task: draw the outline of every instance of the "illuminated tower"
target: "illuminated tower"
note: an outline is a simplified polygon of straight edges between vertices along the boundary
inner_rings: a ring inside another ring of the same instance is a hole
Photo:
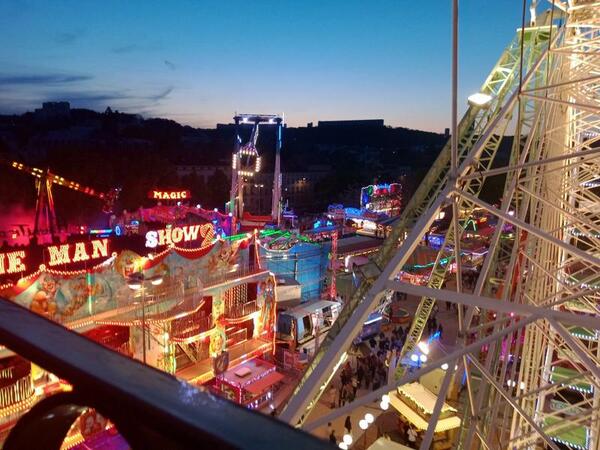
[[[234,117],[236,128],[236,136],[235,149],[232,159],[232,182],[230,194],[229,211],[236,217],[241,219],[244,212],[244,186],[247,179],[251,178],[261,170],[261,158],[256,147],[259,134],[259,126],[262,124],[277,124],[276,155],[274,189],[273,193],[275,198],[275,189],[278,185],[280,197],[281,188],[280,184],[280,160],[282,119],[278,116],[272,115],[241,114]],[[243,145],[240,137],[239,128],[239,124],[253,124],[251,135],[249,141]],[[279,182],[276,181],[278,176]]]
[[[346,357],[348,348],[372,310],[387,291],[394,290],[422,297],[401,356],[411,355],[420,340],[431,311],[438,299],[458,304],[459,337],[457,349],[409,374],[399,366],[388,385],[327,416],[327,420],[378,397],[439,367],[447,368],[423,443],[427,449],[452,379],[466,380],[464,393],[459,400],[463,423],[454,448],[466,449],[483,448],[556,448],[600,449],[600,409],[600,295],[600,128],[600,4],[590,1],[552,1],[550,9],[537,16],[532,27],[520,28],[477,94],[468,98],[470,106],[457,127],[455,152],[450,143],[444,148],[405,209],[372,264],[377,277],[363,279],[309,365],[280,418],[311,430],[309,412]],[[442,209],[452,206],[453,216],[426,287],[400,282],[397,277]],[[472,293],[463,291],[461,250],[465,243],[464,228],[476,207],[498,220]],[[479,195],[485,183],[497,177],[506,178],[500,206],[488,204]],[[514,134],[510,159],[507,164],[496,157],[504,135]]]

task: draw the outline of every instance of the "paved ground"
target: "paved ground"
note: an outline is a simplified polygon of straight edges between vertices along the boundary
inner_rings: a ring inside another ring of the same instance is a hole
[[[392,434],[396,440],[401,438],[397,433],[397,423],[398,417],[392,408],[383,413],[379,407],[379,401],[365,406],[358,407],[351,413],[353,444],[352,449],[362,450],[366,448],[379,437],[384,434]],[[441,340],[432,345],[430,358],[431,362],[454,349],[458,326],[456,309],[452,308],[448,309],[443,301],[438,307],[437,320],[442,323],[443,331]],[[328,398],[322,398],[309,418],[309,422],[332,411]],[[295,386],[296,379],[288,377],[285,385],[275,397],[274,402],[277,407]],[[333,421],[332,425],[339,443],[344,435],[344,423],[346,416],[342,416]],[[357,424],[368,411],[377,418],[364,434]],[[420,299],[416,297],[410,296],[402,303],[403,307],[413,316]],[[324,439],[328,439],[327,425],[315,430],[314,434]],[[357,398],[368,392],[364,389],[359,389]],[[333,382],[337,386],[340,376],[335,376]]]

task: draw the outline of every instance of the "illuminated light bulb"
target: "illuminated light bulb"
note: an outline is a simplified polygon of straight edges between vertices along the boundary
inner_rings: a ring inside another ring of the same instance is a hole
[[[361,419],[359,422],[359,426],[362,430],[366,430],[367,429],[369,424],[368,423],[365,419]]]
[[[426,355],[428,355],[430,350],[429,351],[429,346],[427,343],[423,342],[419,342],[417,346],[421,351],[423,353]]]
[[[346,444],[343,442],[342,442],[338,445],[339,447],[339,448],[343,450],[347,450],[348,448],[347,444]]]
[[[492,98],[490,95],[482,93],[477,93],[470,95],[468,98],[468,102],[473,105],[475,106],[479,106],[480,107],[485,106],[491,102]]]
[[[389,403],[390,399],[389,395],[387,394],[383,394],[381,398],[383,402]]]
[[[353,440],[352,436],[349,434],[345,434],[343,437],[343,443],[344,443],[348,446],[350,446],[352,444]]]
[[[418,362],[419,358],[417,354],[412,354],[410,358],[412,362]]]
[[[441,365],[441,369],[443,370],[447,370],[448,368],[449,367],[447,363],[445,363]]]
[[[389,402],[385,402],[383,401],[381,402],[380,403],[380,408],[385,411],[389,408]]]
[[[420,358],[419,358],[422,363],[423,363],[427,362],[427,358],[428,359],[426,355],[424,354],[420,355]]]
[[[370,413],[366,413],[365,415],[365,419],[367,422],[367,423],[371,424],[373,423],[375,419],[373,415]]]

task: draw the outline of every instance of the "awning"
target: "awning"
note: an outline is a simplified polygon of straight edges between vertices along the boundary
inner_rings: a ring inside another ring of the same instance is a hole
[[[413,425],[420,431],[428,430],[428,421],[425,420],[407,404],[402,401],[397,392],[390,392],[389,396],[390,398],[390,404]],[[451,416],[444,419],[439,419],[437,423],[436,422],[435,432],[441,432],[460,427],[461,421],[458,416]]]
[[[370,450],[410,450],[411,448],[398,443],[384,437],[380,437],[367,449]]]
[[[284,375],[274,371],[254,382],[244,387],[245,390],[255,395],[259,395],[263,392],[269,387],[280,381],[284,378]]]

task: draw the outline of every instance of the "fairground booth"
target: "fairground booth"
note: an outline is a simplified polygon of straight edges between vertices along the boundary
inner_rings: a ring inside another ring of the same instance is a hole
[[[404,385],[389,393],[389,404],[396,410],[400,417],[400,420],[413,427],[419,434],[427,430],[437,399],[437,395],[422,384],[417,382]],[[435,427],[432,448],[438,450],[451,448],[453,440],[453,435],[460,426],[462,420],[458,417],[456,409],[444,402],[441,410],[440,415]]]
[[[215,226],[210,220],[190,223],[189,218],[178,225],[147,224],[126,236],[94,234],[73,237],[67,241],[45,246],[6,248],[0,249],[0,295],[124,354],[196,384],[208,382],[217,374],[257,357],[270,359],[274,349],[275,303],[275,280],[272,274],[261,266],[256,251],[256,233],[221,237],[216,235]],[[20,415],[42,396],[50,375],[2,348],[0,352],[0,366],[8,375],[0,386],[0,407],[0,425]]]

